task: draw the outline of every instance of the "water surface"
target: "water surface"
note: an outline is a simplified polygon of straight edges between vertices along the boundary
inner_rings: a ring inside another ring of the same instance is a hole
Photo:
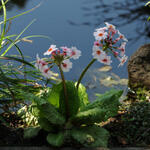
[[[147,22],[147,18],[150,14],[150,10],[144,7],[146,1],[142,0],[132,0],[134,1],[126,0],[113,0],[115,1],[107,0],[53,0],[24,0],[23,3],[18,5],[17,1],[12,1],[13,3],[9,4],[8,11],[8,17],[12,16],[32,8],[42,2],[41,6],[30,13],[16,19],[12,23],[11,29],[8,34],[20,33],[33,19],[37,19],[36,20],[25,33],[24,36],[29,35],[40,34],[49,36],[52,40],[50,41],[46,39],[38,38],[34,38],[32,44],[28,43],[23,43],[19,44],[24,55],[28,55],[32,57],[32,60],[34,60],[37,53],[42,57],[44,52],[48,49],[50,44],[56,44],[58,47],[63,46],[69,46],[67,47],[75,46],[82,51],[82,56],[79,60],[73,61],[73,69],[69,73],[65,73],[66,78],[69,80],[76,80],[83,69],[92,58],[92,48],[94,39],[93,34],[95,28],[102,27],[104,26],[104,22],[107,21],[117,26],[121,33],[125,34],[129,41],[126,48],[126,55],[131,56],[137,48],[142,45],[149,42],[150,29],[149,22]],[[90,97],[94,96],[90,93],[99,92],[103,92],[108,89],[100,84],[99,80],[94,81],[92,77],[104,77],[104,73],[99,72],[96,70],[104,65],[96,62],[85,77],[83,83],[92,87],[92,92],[89,92],[91,96]],[[113,59],[114,63],[112,65],[112,72],[116,74],[121,78],[128,78],[127,67],[127,62],[123,67],[117,68],[117,61]],[[124,88],[124,86],[114,86],[120,88]]]

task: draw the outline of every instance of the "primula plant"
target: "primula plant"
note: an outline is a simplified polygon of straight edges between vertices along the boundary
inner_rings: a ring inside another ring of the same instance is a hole
[[[125,54],[125,48],[127,40],[124,35],[117,30],[114,25],[105,22],[106,26],[98,29],[94,32],[95,40],[93,48],[93,58],[89,64],[85,68],[81,74],[77,82],[69,81],[65,80],[64,73],[69,71],[72,67],[71,59],[78,59],[81,55],[81,51],[74,47],[69,48],[64,46],[64,47],[57,48],[56,45],[51,45],[47,51],[43,54],[50,57],[41,59],[37,54],[36,68],[42,73],[45,78],[50,79],[52,74],[51,71],[54,66],[57,66],[59,69],[62,81],[52,86],[52,89],[38,95],[32,95],[30,94],[28,99],[32,99],[32,103],[31,106],[33,110],[31,115],[33,115],[38,121],[37,126],[27,128],[24,133],[24,137],[28,138],[37,135],[41,128],[47,132],[47,140],[50,145],[57,146],[61,146],[67,141],[74,140],[79,143],[83,146],[88,147],[107,147],[107,142],[109,137],[109,133],[101,127],[99,123],[106,121],[117,114],[119,106],[119,99],[122,94],[121,90],[119,91],[114,89],[104,94],[103,95],[99,94],[95,102],[91,102],[88,100],[88,96],[86,92],[86,88],[81,84],[81,81],[89,67],[96,61],[98,61],[106,65],[110,65],[112,63],[111,56],[113,56],[119,60],[119,66],[123,65],[127,59],[127,57]]]

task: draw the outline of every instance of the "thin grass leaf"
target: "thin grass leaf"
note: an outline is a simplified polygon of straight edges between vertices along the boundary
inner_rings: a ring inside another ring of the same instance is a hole
[[[5,91],[0,89],[0,93],[2,93],[8,96],[12,96],[10,94]]]
[[[4,3],[6,6],[6,3],[10,0],[6,0]],[[0,8],[1,10],[3,6],[0,6]]]
[[[34,37],[37,37],[49,39],[49,40],[54,41],[53,39],[48,36],[42,35],[33,35],[24,37],[23,38],[19,40],[32,38]]]
[[[146,3],[145,6],[146,6],[150,5],[150,1]]]
[[[7,60],[14,60],[28,65],[34,68],[35,68],[35,66],[28,62],[24,60],[18,58],[7,56],[0,56],[0,59]]]
[[[14,35],[5,36],[4,39],[6,39],[17,36],[17,34],[12,34]]]
[[[14,43],[15,43],[15,44],[19,42],[18,40],[23,33],[28,29],[31,24],[33,24],[33,21],[34,23],[36,19],[35,19],[31,21],[23,30],[16,38],[14,41],[15,41],[15,42],[11,43],[7,49],[6,48],[5,52],[2,52],[4,53],[0,55],[3,56],[12,48],[13,45],[14,47]]]
[[[4,22],[3,20],[4,24],[3,29],[0,40],[0,48],[2,43],[2,42],[5,35],[6,25],[6,23],[7,17],[5,4],[3,0],[1,0],[2,4],[3,12],[3,16]],[[1,52],[1,47],[0,50]]]
[[[20,49],[13,41],[14,40],[12,40],[8,38],[7,39],[13,43],[14,43],[14,45],[22,58],[23,62],[24,61],[24,57],[23,54]],[[26,70],[26,66],[24,64],[24,73]],[[26,79],[26,74],[24,74],[24,78]]]
[[[19,53],[23,60],[24,60],[24,58],[23,54],[20,49],[14,42],[14,41],[9,38],[6,39],[13,43]]]
[[[6,20],[6,22],[14,19],[28,13],[32,11],[41,6],[42,2],[40,2],[40,3],[31,9],[24,12],[15,16],[11,17]],[[4,21],[2,21],[1,20],[0,25],[4,23]]]

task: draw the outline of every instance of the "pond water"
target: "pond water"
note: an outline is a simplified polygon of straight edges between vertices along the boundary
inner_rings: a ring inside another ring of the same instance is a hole
[[[102,27],[104,26],[104,22],[107,21],[117,26],[121,33],[125,34],[129,41],[126,48],[126,55],[131,56],[138,47],[144,44],[149,42],[150,32],[150,23],[146,21],[150,13],[150,9],[143,7],[146,1],[142,0],[103,0],[41,0],[23,0],[22,3],[18,0],[13,0],[9,3],[7,13],[8,17],[13,16],[27,10],[32,8],[41,3],[41,6],[36,9],[30,13],[16,19],[12,22],[11,29],[8,34],[20,33],[24,28],[26,26],[34,19],[37,19],[24,34],[24,36],[29,35],[33,35],[38,34],[45,35],[49,36],[52,40],[50,41],[46,39],[40,38],[34,38],[32,44],[28,43],[20,43],[19,45],[24,55],[28,55],[32,57],[32,60],[34,60],[37,53],[42,57],[44,52],[48,49],[50,44],[56,44],[58,47],[63,46],[69,46],[67,47],[75,46],[82,51],[82,56],[80,59],[73,62],[73,69],[69,73],[65,73],[66,78],[69,80],[76,80],[79,76],[82,70],[92,58],[92,48],[94,39],[93,34],[95,28]],[[92,93],[105,92],[109,87],[105,87],[100,83],[99,78],[103,78],[113,73],[119,76],[115,79],[122,78],[128,78],[127,67],[127,62],[123,67],[117,68],[118,62],[113,59],[112,68],[111,72],[106,73],[98,71],[99,68],[103,66],[103,65],[97,62],[92,66],[90,70],[87,74],[82,82],[89,88],[90,97],[93,98]],[[115,85],[116,88],[124,88],[127,86]],[[13,50],[9,52],[12,53]]]

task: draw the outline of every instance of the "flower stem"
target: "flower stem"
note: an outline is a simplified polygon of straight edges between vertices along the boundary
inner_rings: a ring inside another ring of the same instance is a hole
[[[86,67],[81,74],[79,78],[76,86],[77,90],[78,90],[79,85],[82,79],[89,68],[96,60],[97,59],[92,59],[92,60]]]
[[[69,116],[69,111],[68,98],[66,85],[65,78],[62,70],[60,65],[58,65],[60,72],[62,80],[63,87],[64,91],[65,101],[66,108],[65,106],[66,112],[66,120],[68,120]]]

